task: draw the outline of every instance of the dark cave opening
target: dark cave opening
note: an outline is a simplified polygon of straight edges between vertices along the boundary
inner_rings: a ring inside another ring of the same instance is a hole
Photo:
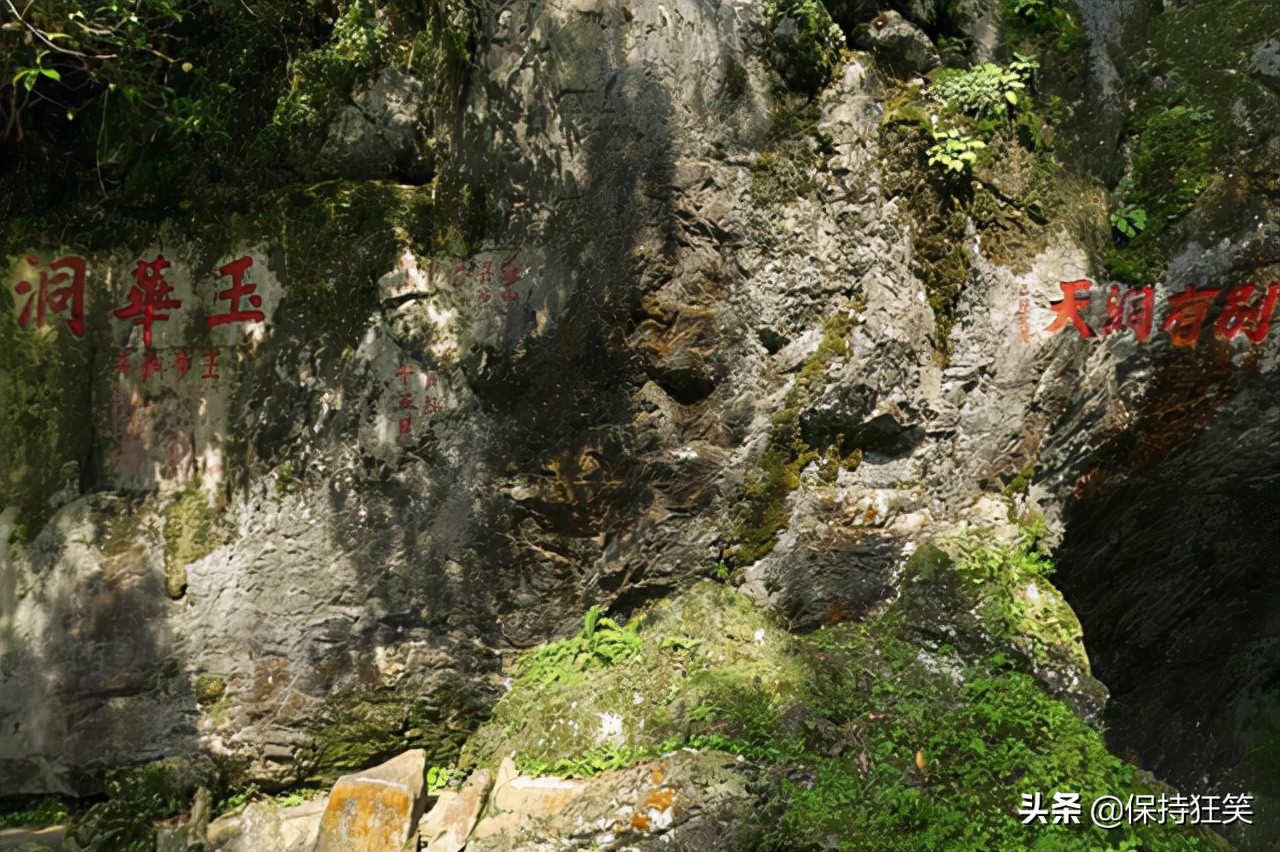
[[[1105,719],[1108,747],[1186,793],[1251,793],[1257,797],[1255,825],[1247,836],[1232,837],[1246,848],[1271,848],[1280,834],[1275,805],[1280,796],[1274,767],[1280,764],[1280,411],[1273,372],[1218,410],[1211,425],[1154,464],[1137,470],[1117,453],[1098,463],[1088,481],[1063,508],[1064,537],[1055,554],[1058,585],[1080,618],[1095,675],[1112,691]],[[1253,838],[1270,836],[1260,847]]]

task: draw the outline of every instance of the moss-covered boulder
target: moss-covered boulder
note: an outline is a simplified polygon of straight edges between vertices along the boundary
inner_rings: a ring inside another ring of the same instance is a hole
[[[1079,792],[1086,803],[1101,795],[1155,795],[1164,790],[1154,779],[1108,753],[1097,730],[1036,682],[1032,662],[986,648],[978,632],[1040,650],[1075,645],[1079,630],[1045,579],[1039,601],[1018,596],[1025,578],[1003,556],[956,562],[933,546],[914,561],[913,575],[928,581],[905,587],[901,600],[859,623],[846,622],[799,637],[782,630],[740,593],[708,581],[651,607],[623,628],[593,614],[579,636],[530,651],[516,663],[510,689],[462,752],[462,764],[494,766],[509,753],[526,773],[589,776],[682,748],[721,750],[768,770],[754,789],[756,825],[767,849],[1113,848],[1140,843],[1163,849],[1228,848],[1205,830],[1150,824],[1108,830],[1090,824],[1024,825],[1016,814],[1022,792]],[[958,613],[964,606],[938,603],[933,594],[939,587],[974,605],[975,624],[951,626],[940,612]],[[970,588],[989,584],[1005,589],[989,596]],[[924,614],[939,636],[922,634]]]
[[[814,95],[829,82],[837,66],[844,43],[844,35],[821,0],[768,0],[765,24],[772,36],[772,63],[786,84],[795,90]]]

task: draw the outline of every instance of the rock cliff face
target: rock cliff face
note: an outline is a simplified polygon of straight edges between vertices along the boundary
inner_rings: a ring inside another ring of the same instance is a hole
[[[780,88],[778,55],[802,43],[811,4],[744,0],[486,3],[467,85],[452,108],[428,115],[420,106],[430,82],[390,65],[356,86],[311,140],[315,183],[278,185],[249,205],[174,217],[119,245],[83,244],[70,232],[12,236],[4,338],[6,465],[0,528],[0,794],[96,794],[108,769],[184,756],[235,786],[286,787],[366,767],[414,747],[439,767],[541,749],[510,728],[479,727],[503,695],[507,653],[573,634],[594,605],[622,620],[707,578],[732,586],[797,635],[902,612],[935,672],[997,654],[1106,735],[1112,749],[1181,789],[1274,795],[1265,756],[1274,753],[1280,618],[1276,529],[1280,490],[1280,333],[1264,331],[1280,272],[1275,14],[1224,1],[1217,10],[1120,2],[1042,3],[828,4],[852,46],[813,99]],[[85,258],[85,329],[77,335],[63,312],[30,322],[24,288],[67,256]],[[1013,571],[976,574],[975,541],[1014,552],[1034,538],[1055,558],[1055,584]],[[1005,73],[994,107],[960,85],[911,78],[940,64]],[[160,275],[174,304],[151,331],[125,310]],[[661,745],[657,736],[614,742],[612,769]],[[1073,322],[1065,282],[1118,279],[1125,288],[1096,283]],[[1215,291],[1198,320],[1183,298],[1186,285]],[[729,823],[756,786],[733,780]],[[947,598],[970,579],[984,597]],[[1230,302],[1248,281],[1258,285],[1253,302]],[[569,741],[540,768],[582,751]],[[1179,56],[1180,34],[1200,45]]]

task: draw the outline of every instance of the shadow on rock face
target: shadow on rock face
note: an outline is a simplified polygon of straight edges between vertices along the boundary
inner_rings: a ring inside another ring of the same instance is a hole
[[[772,553],[751,570],[749,588],[759,603],[786,619],[793,632],[808,632],[824,626],[862,617],[875,605],[891,597],[895,591],[892,582],[895,570],[902,560],[903,542],[897,536],[836,532],[822,538],[789,532],[782,536]]]
[[[800,416],[801,436],[810,446],[822,449],[838,443],[838,448],[843,454],[858,448],[871,459],[887,460],[908,455],[923,442],[926,432],[921,428],[887,412],[868,417],[874,393],[869,388],[845,386],[836,389],[832,395]]]
[[[1274,372],[1243,377],[1235,396],[1221,405],[1203,388],[1199,405],[1184,400],[1163,410],[1158,399],[1125,434],[1119,450],[1091,459],[1064,514],[1066,536],[1057,552],[1057,583],[1080,617],[1096,675],[1110,687],[1113,697],[1106,714],[1111,746],[1185,791],[1204,791],[1207,785],[1225,785],[1218,790],[1267,795],[1272,769],[1259,775],[1249,756],[1278,733],[1274,719],[1258,728],[1259,710],[1275,700],[1280,684],[1280,523],[1280,408],[1276,408],[1277,378]]]
[[[163,568],[140,540],[103,554],[103,530],[95,530],[93,509],[127,523],[132,510],[123,499],[90,497],[62,508],[22,555],[6,552],[3,567],[5,586],[0,604],[0,717],[5,720],[0,745],[0,795],[60,793],[75,796],[100,793],[107,768],[193,754],[197,751],[196,699],[173,638],[166,629],[163,615],[168,604]],[[49,742],[59,743],[57,752],[49,751]]]

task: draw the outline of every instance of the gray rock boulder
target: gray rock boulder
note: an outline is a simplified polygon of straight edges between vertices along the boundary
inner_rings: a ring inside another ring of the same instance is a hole
[[[871,21],[868,27],[868,37],[872,51],[880,62],[894,73],[904,77],[922,76],[942,64],[936,47],[924,32],[897,12],[890,10],[883,13]]]
[[[321,176],[355,179],[382,179],[399,176],[420,181],[429,178],[433,164],[426,142],[429,131],[424,114],[425,87],[422,81],[391,66],[373,81],[368,89],[358,94],[338,112],[316,160],[315,168]]]

